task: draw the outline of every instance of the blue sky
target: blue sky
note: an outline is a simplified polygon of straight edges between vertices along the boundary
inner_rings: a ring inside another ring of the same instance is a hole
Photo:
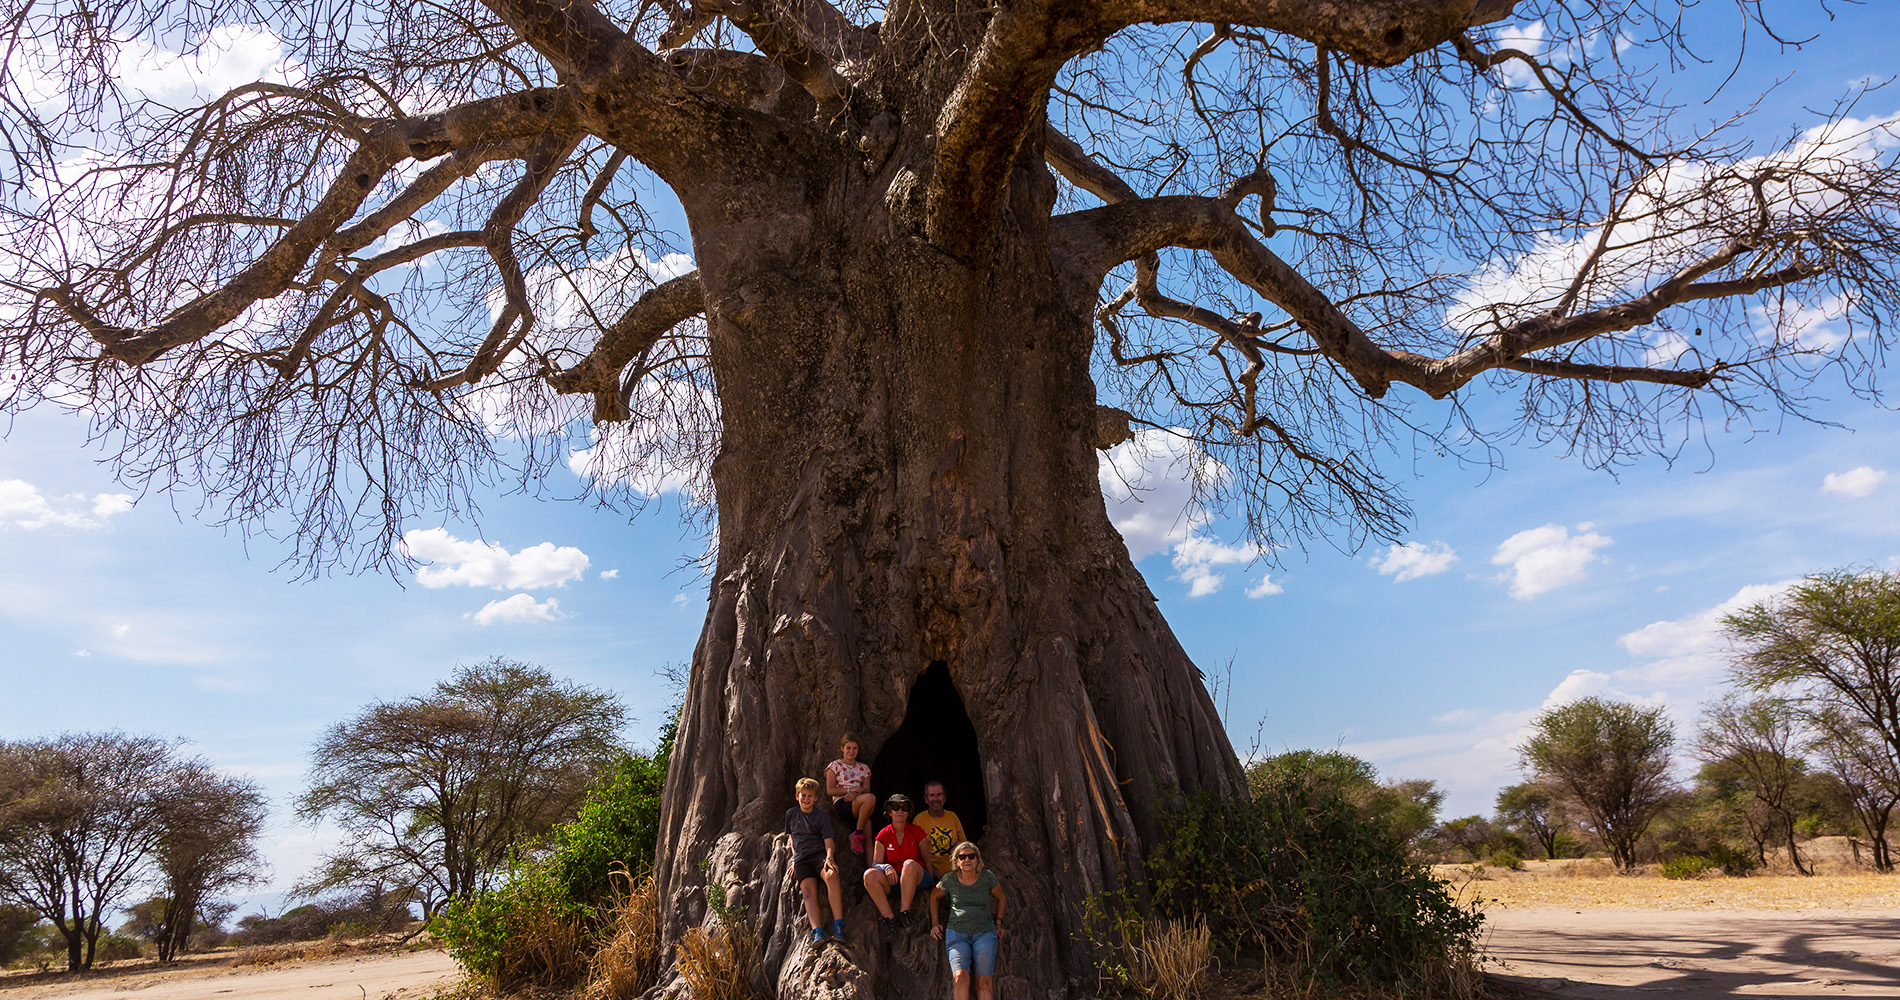
[[[1815,411],[1837,428],[1765,416],[1754,428],[1712,426],[1672,464],[1644,461],[1611,477],[1550,450],[1506,446],[1496,470],[1427,455],[1386,469],[1404,482],[1418,512],[1404,547],[1340,553],[1323,542],[1281,553],[1279,566],[1253,560],[1220,510],[1184,518],[1185,488],[1170,480],[1167,456],[1117,459],[1149,469],[1143,497],[1110,506],[1181,641],[1211,678],[1238,748],[1339,747],[1372,760],[1388,778],[1434,778],[1451,792],[1446,815],[1488,812],[1497,787],[1517,780],[1512,740],[1539,707],[1576,694],[1599,693],[1663,702],[1685,726],[1722,679],[1718,614],[1805,573],[1849,564],[1900,567],[1900,416],[1825,385],[1832,397]],[[331,576],[299,583],[275,567],[288,551],[278,542],[205,526],[191,497],[132,496],[109,478],[79,419],[42,409],[14,422],[0,447],[0,738],[113,727],[179,736],[223,768],[258,778],[278,808],[269,843],[277,887],[296,880],[329,837],[287,814],[317,732],[369,702],[422,692],[457,665],[499,655],[541,663],[563,676],[620,692],[634,718],[629,739],[649,740],[671,697],[657,670],[689,660],[705,606],[706,580],[686,564],[706,548],[672,492],[637,519],[558,499],[579,492],[580,480],[557,469],[540,495],[487,495],[479,527],[466,521],[416,520],[411,550],[433,559],[419,577]],[[1794,74],[1762,112],[1764,133],[1812,123],[1802,106],[1823,106],[1855,80],[1890,71],[1900,9],[1886,3],[1843,10],[1846,21],[1800,55],[1777,57],[1729,86]],[[208,81],[273,64],[268,52],[201,69]],[[1900,92],[1875,93],[1865,113],[1900,112]],[[1707,70],[1681,86],[1708,86]]]

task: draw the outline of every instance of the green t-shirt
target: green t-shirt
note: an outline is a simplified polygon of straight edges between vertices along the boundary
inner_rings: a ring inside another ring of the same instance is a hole
[[[993,930],[995,926],[991,890],[1000,886],[1000,881],[994,873],[986,868],[981,872],[974,885],[964,885],[957,874],[946,875],[938,884],[948,898],[949,914],[945,922],[948,928],[967,934],[979,934]]]

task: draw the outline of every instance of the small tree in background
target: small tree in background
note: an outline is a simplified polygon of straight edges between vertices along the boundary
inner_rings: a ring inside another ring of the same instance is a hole
[[[1734,644],[1733,678],[1744,689],[1784,695],[1802,723],[1818,736],[1817,748],[1842,783],[1860,823],[1874,842],[1875,864],[1885,870],[1893,866],[1884,833],[1895,802],[1900,800],[1900,573],[1840,569],[1808,577],[1777,598],[1758,603],[1724,618],[1725,632]]]
[[[1620,868],[1634,869],[1636,845],[1650,823],[1667,802],[1675,788],[1668,775],[1675,735],[1662,707],[1648,708],[1589,696],[1542,712],[1532,723],[1533,734],[1521,750],[1523,767],[1532,773],[1563,788],[1584,813]]]
[[[1550,785],[1539,782],[1528,782],[1503,788],[1497,796],[1496,809],[1499,821],[1511,830],[1536,842],[1547,859],[1557,859],[1560,851],[1559,839],[1565,836],[1571,825],[1568,809],[1561,793]]]
[[[52,923],[66,943],[68,971],[91,968],[104,929],[103,920],[143,880],[162,829],[163,799],[156,791],[166,786],[168,772],[176,765],[174,745],[157,737],[116,732],[69,733],[50,738],[0,743],[0,898],[30,908]]]
[[[1745,700],[1731,693],[1707,707],[1696,732],[1694,753],[1709,765],[1723,765],[1739,778],[1742,789],[1761,807],[1774,838],[1784,844],[1791,862],[1800,874],[1812,874],[1797,848],[1795,823],[1801,810],[1799,785],[1808,768],[1800,753],[1801,738],[1796,711],[1788,699],[1767,697]]]
[[[212,901],[219,894],[260,882],[266,867],[256,847],[267,817],[267,801],[252,780],[222,775],[203,761],[188,761],[176,768],[164,792],[155,862],[161,895],[154,899],[160,903],[151,936],[161,961],[170,961],[188,948],[192,938],[202,928],[219,926],[232,907]]]
[[[1894,864],[1887,838],[1887,829],[1895,807],[1900,801],[1900,770],[1882,740],[1863,722],[1839,712],[1822,712],[1815,717],[1817,731],[1815,750],[1839,784],[1848,807],[1870,842],[1876,869],[1884,872],[1893,870]]]
[[[345,841],[297,891],[309,895],[332,889],[375,885],[412,887],[427,919],[449,900],[482,888],[515,849],[548,833],[556,823],[573,817],[591,781],[604,771],[621,749],[616,739],[626,714],[615,694],[556,679],[543,668],[497,657],[458,671],[428,695],[375,705],[325,731],[312,753],[311,784],[296,806],[305,819],[330,819],[341,828]]]

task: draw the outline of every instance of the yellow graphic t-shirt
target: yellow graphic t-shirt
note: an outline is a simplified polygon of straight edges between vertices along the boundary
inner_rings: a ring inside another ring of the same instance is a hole
[[[941,818],[934,817],[926,810],[919,813],[910,821],[925,834],[924,857],[934,874],[940,878],[949,871],[953,863],[952,852],[955,846],[966,839],[960,820],[953,811],[945,810]]]

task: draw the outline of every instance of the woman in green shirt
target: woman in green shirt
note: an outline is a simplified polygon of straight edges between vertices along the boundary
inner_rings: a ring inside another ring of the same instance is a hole
[[[979,1000],[991,1000],[997,945],[1003,931],[1004,897],[997,876],[983,867],[980,852],[974,844],[965,840],[952,850],[953,870],[943,877],[932,892],[930,903],[933,937],[946,941],[956,1000],[969,1000],[971,974],[975,974]],[[941,918],[940,901],[949,899],[950,913],[947,921]]]

